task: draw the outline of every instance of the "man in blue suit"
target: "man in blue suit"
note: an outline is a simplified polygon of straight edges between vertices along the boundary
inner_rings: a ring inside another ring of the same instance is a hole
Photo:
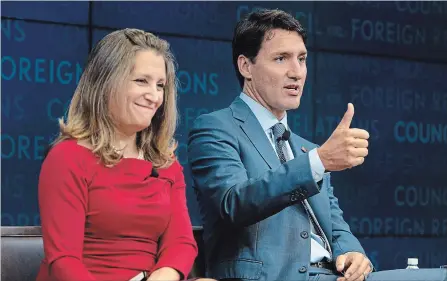
[[[330,182],[330,172],[343,170],[362,164],[368,152],[368,131],[349,127],[354,114],[354,105],[349,104],[343,119],[327,141],[320,147],[290,132],[287,122],[287,110],[298,108],[307,75],[306,60],[306,34],[299,22],[287,13],[277,10],[255,11],[236,25],[233,43],[233,62],[243,91],[228,108],[201,116],[195,122],[189,137],[188,155],[197,196],[203,217],[205,251],[207,266],[207,276],[221,280],[260,280],[265,281],[288,280],[336,280],[353,281],[374,280],[445,280],[445,272],[438,270],[398,270],[371,273],[373,268],[362,247],[344,220]]]

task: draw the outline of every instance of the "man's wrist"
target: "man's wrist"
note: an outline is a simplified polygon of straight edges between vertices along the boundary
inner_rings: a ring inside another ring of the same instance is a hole
[[[327,163],[326,165],[327,161],[325,157],[324,151],[325,150],[321,148],[323,147],[318,147],[316,150],[316,154],[317,154],[323,166],[325,171],[326,171]]]

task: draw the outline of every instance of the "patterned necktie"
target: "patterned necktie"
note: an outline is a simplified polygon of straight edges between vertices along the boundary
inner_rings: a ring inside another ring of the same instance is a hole
[[[275,142],[275,147],[279,158],[282,164],[287,161],[286,154],[286,143],[285,145],[286,140],[284,140],[283,135],[286,129],[283,123],[277,123],[272,127],[272,131],[274,136]],[[304,207],[307,212],[314,229],[317,235],[321,238],[322,245],[329,253],[332,258],[332,253],[330,245],[327,238],[318,221],[310,205],[306,198],[302,202]]]

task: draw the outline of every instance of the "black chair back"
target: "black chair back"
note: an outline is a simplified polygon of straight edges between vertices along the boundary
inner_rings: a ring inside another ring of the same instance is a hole
[[[42,260],[44,255],[43,246],[40,227],[33,226],[17,227],[7,227],[1,226],[1,280],[4,281],[31,280],[35,280]]]

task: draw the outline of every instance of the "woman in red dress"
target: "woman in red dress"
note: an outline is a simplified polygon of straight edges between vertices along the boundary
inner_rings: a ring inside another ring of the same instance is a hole
[[[71,281],[182,280],[187,278],[197,254],[197,250],[187,209],[183,171],[174,154],[177,145],[174,139],[177,118],[175,62],[168,43],[152,34],[137,29],[125,29],[111,33],[103,38],[93,50],[72,99],[66,120],[60,120],[60,135],[52,145],[41,169],[38,191],[45,256],[38,275],[37,281]]]

